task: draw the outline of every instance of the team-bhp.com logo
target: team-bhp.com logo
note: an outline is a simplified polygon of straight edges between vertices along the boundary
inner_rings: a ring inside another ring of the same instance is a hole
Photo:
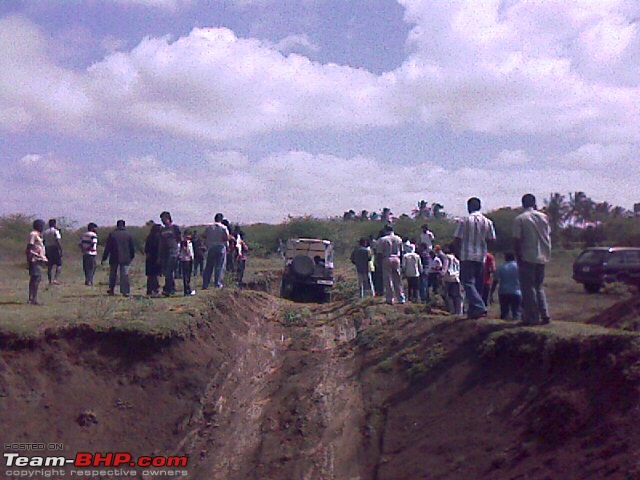
[[[135,458],[130,453],[124,452],[94,453],[78,452],[73,459],[62,456],[24,456],[19,453],[4,453],[5,463],[5,467],[63,467],[68,465],[81,468],[90,467],[138,467],[145,468],[156,467],[154,468],[167,467],[178,468],[187,466],[188,457],[184,456],[142,456]]]

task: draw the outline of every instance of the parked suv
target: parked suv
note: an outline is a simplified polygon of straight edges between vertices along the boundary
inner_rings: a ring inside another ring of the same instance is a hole
[[[333,269],[333,244],[327,240],[302,238],[288,240],[285,251],[285,263],[281,285],[281,297],[296,300],[309,300],[322,302],[330,300],[330,289],[334,286]]]
[[[619,282],[640,287],[640,248],[622,247],[593,247],[585,250],[578,256],[573,265],[573,278],[576,282],[582,283],[587,293],[597,293],[605,283],[614,282]]]

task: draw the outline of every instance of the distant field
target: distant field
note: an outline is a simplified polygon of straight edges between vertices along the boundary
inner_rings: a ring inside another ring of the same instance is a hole
[[[215,290],[201,291],[201,278],[195,279],[193,286],[199,293],[194,297],[184,297],[180,294],[170,299],[159,298],[151,299],[146,297],[143,257],[136,258],[131,268],[132,298],[107,297],[108,266],[98,267],[94,287],[83,286],[80,254],[71,251],[65,258],[61,280],[63,285],[49,287],[45,274],[41,286],[41,301],[45,304],[39,307],[26,304],[28,273],[20,261],[0,263],[0,330],[9,331],[26,335],[32,335],[47,328],[82,323],[88,323],[100,328],[117,327],[161,332],[178,331],[188,325],[202,305],[216,296]],[[571,279],[571,265],[578,252],[572,251],[554,252],[553,260],[547,269],[546,290],[553,319],[571,321],[583,321],[628,295],[628,288],[620,286],[608,286],[600,294],[589,295]],[[282,261],[276,256],[265,258],[249,258],[245,281],[277,294]],[[338,259],[336,267],[336,292],[340,298],[348,298],[355,294],[355,274],[348,259]],[[491,305],[490,310],[494,316],[498,316],[498,305]],[[502,263],[502,256],[498,253],[497,260],[498,265]],[[178,290],[181,291],[181,280],[178,280]]]

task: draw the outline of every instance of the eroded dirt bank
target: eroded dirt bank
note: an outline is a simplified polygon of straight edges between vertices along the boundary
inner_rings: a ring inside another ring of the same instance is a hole
[[[119,331],[95,332],[88,327],[50,333],[26,344],[4,337],[0,368],[0,422],[4,442],[64,442],[74,451],[131,451],[134,455],[189,454],[189,478],[196,479],[583,479],[640,479],[640,405],[639,401],[640,353],[639,337],[594,326],[557,323],[545,328],[525,329],[499,321],[472,322],[454,319],[415,306],[391,307],[372,302],[296,305],[259,292],[225,293],[209,303],[190,331],[174,338],[135,335]]]

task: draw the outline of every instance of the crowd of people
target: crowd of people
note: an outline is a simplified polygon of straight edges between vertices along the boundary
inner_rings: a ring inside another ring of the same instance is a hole
[[[386,225],[376,237],[361,238],[349,257],[356,268],[360,297],[383,295],[387,303],[426,302],[440,295],[450,313],[460,315],[465,311],[469,320],[485,316],[497,290],[502,319],[521,320],[526,324],[544,324],[550,321],[543,285],[546,264],[550,261],[551,247],[549,222],[545,214],[537,210],[535,197],[529,193],[522,197],[523,212],[514,219],[512,231],[514,251],[505,253],[504,262],[498,269],[490,251],[496,239],[493,222],[481,213],[481,200],[474,196],[467,201],[468,215],[457,222],[452,243],[443,247],[435,243],[435,235],[425,223],[417,240],[397,236],[392,225]],[[202,289],[222,288],[225,270],[232,272],[238,285],[242,284],[248,248],[239,227],[233,228],[220,212],[215,215],[213,224],[207,226],[202,235],[191,229],[181,230],[173,221],[170,212],[165,211],[160,214],[160,223],[151,225],[144,247],[147,294],[151,296],[171,296],[177,293],[175,278],[182,278],[184,296],[196,295],[191,280],[199,274],[202,278]],[[34,220],[26,252],[29,269],[29,303],[38,304],[38,290],[42,275],[41,267],[46,265],[49,284],[57,284],[62,270],[63,255],[60,231],[52,218],[46,231],[44,220]],[[108,294],[113,296],[119,279],[119,293],[130,296],[129,268],[136,255],[135,243],[123,220],[118,220],[115,229],[107,237],[101,263],[109,262]],[[86,285],[92,286],[96,269],[98,237],[96,223],[89,223],[79,242]],[[164,277],[164,286],[160,287],[160,277]]]
[[[388,304],[411,302],[430,302],[431,296],[441,295],[449,312],[458,315],[462,315],[465,303],[467,318],[474,319],[486,316],[497,288],[501,319],[519,320],[528,325],[549,323],[550,319],[543,285],[545,266],[550,261],[551,247],[549,222],[545,214],[537,210],[535,195],[527,194],[522,197],[523,212],[514,219],[512,230],[514,252],[505,252],[504,263],[496,269],[495,257],[488,251],[495,244],[496,236],[493,222],[481,213],[481,200],[474,196],[467,201],[468,215],[457,222],[452,243],[443,248],[435,242],[435,236],[426,223],[418,239],[403,239],[394,233],[393,226],[389,225],[379,232],[378,237],[361,238],[351,254],[351,261],[355,265],[361,297],[383,295]]]
[[[232,228],[221,212],[215,215],[213,224],[207,226],[200,237],[196,230],[186,229],[182,231],[173,221],[170,212],[165,211],[160,214],[160,223],[152,223],[144,244],[146,285],[147,296],[171,296],[177,293],[175,278],[181,278],[184,296],[196,295],[196,290],[192,288],[192,278],[202,275],[202,290],[210,288],[212,280],[214,288],[222,288],[225,271],[231,273],[238,285],[242,285],[246,265],[248,248],[243,233],[239,227]],[[26,253],[29,270],[29,304],[39,304],[38,291],[42,276],[42,268],[46,265],[49,283],[54,285],[59,284],[63,255],[60,230],[56,226],[56,219],[49,220],[49,228],[45,231],[43,219],[33,221],[33,228],[30,233]],[[115,295],[116,284],[119,284],[119,292],[124,296],[130,296],[129,269],[136,255],[136,248],[133,236],[127,231],[125,220],[117,220],[115,229],[107,236],[100,264],[109,263],[108,295]],[[85,285],[93,287],[95,271],[97,267],[98,243],[97,225],[91,221],[80,238],[79,247],[81,251]],[[160,277],[164,277],[164,284],[161,289]]]

